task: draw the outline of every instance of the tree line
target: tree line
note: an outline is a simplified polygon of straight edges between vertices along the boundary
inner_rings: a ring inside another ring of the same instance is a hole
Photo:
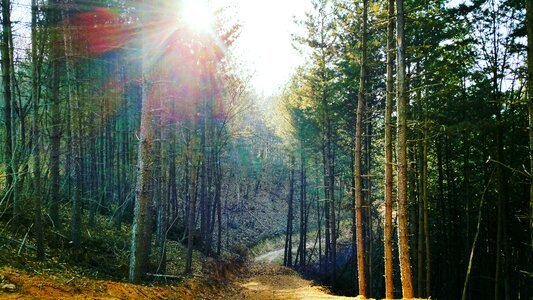
[[[531,294],[529,280],[532,242],[530,177],[531,141],[531,65],[524,57],[531,49],[531,17],[526,17],[526,4],[520,1],[474,1],[467,3],[404,1],[316,1],[300,24],[306,33],[295,37],[295,44],[307,57],[306,65],[299,69],[280,97],[278,108],[287,128],[280,133],[293,157],[301,157],[302,169],[314,170],[318,167],[323,178],[315,181],[316,191],[315,204],[308,206],[301,199],[299,208],[313,207],[314,224],[308,224],[307,217],[300,218],[303,226],[315,229],[319,247],[311,249],[322,268],[321,274],[335,287],[365,296],[393,298],[431,297],[455,299],[484,298],[509,299]],[[345,260],[339,260],[339,250],[351,246],[349,269],[343,266]],[[344,233],[347,219],[351,219],[351,239]],[[305,251],[306,246],[298,245],[298,252]],[[305,186],[305,176],[301,175],[301,187]],[[291,265],[290,253],[284,264]],[[297,267],[306,268],[302,259]],[[287,237],[293,231],[288,224]]]
[[[200,32],[187,27],[177,16],[184,2],[148,1],[136,3],[129,1],[33,1],[30,6],[10,1],[2,1],[2,80],[4,107],[2,135],[2,197],[0,201],[0,219],[16,234],[29,232],[38,259],[43,260],[58,247],[66,247],[81,254],[90,245],[95,235],[90,232],[110,223],[119,232],[125,227],[132,232],[128,280],[135,282],[143,281],[148,273],[167,273],[168,241],[178,241],[186,247],[185,273],[192,273],[193,250],[208,256],[220,256],[226,251],[239,252],[264,238],[276,235],[280,229],[274,226],[265,228],[249,210],[253,208],[278,206],[284,192],[267,190],[261,187],[275,178],[282,180],[277,174],[284,167],[282,154],[278,154],[275,135],[260,123],[260,109],[250,100],[254,97],[245,75],[238,74],[238,64],[227,57],[240,32],[240,24],[229,21],[224,11],[217,12],[210,32]],[[10,14],[17,10],[31,14],[31,21],[21,20],[22,28],[15,27]],[[251,200],[261,194],[267,205]]]

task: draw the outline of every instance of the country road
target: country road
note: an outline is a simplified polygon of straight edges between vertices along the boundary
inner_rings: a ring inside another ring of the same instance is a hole
[[[279,259],[282,260],[284,252],[284,251],[283,247],[282,249],[279,249],[268,252],[254,258],[254,262],[263,262],[272,263]]]
[[[306,280],[294,271],[288,268],[273,264],[256,262],[248,267],[249,271],[236,282],[243,288],[238,295],[232,295],[234,299],[256,299],[260,300],[273,299],[351,299],[359,299],[359,298],[335,296],[328,293],[326,289],[313,283],[312,281]],[[255,259],[263,259],[267,260],[276,258],[280,250],[275,250]],[[283,254],[283,248],[280,253]]]

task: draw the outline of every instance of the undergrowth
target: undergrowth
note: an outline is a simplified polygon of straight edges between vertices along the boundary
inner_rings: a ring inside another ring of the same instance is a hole
[[[35,235],[32,220],[27,216],[23,216],[16,227],[4,215],[0,219],[0,268],[7,266],[29,274],[47,274],[62,277],[68,280],[77,276],[118,281],[127,281],[130,253],[131,225],[122,223],[120,227],[114,224],[111,217],[98,215],[93,226],[88,226],[87,215],[83,220],[82,242],[79,249],[74,248],[70,238],[70,224],[63,222],[60,227],[53,227],[48,220],[44,220],[46,258],[43,262],[36,259]],[[183,274],[185,267],[185,247],[177,241],[167,240],[166,245],[167,260],[165,274],[172,275],[177,275],[181,278],[186,278]],[[155,273],[160,263],[160,247],[152,244],[149,266],[150,272]],[[203,259],[198,251],[193,251],[193,275],[201,272]],[[147,277],[147,283],[155,284],[162,283],[168,283],[168,279],[163,279],[156,277]],[[61,220],[69,220],[68,211],[64,210]]]

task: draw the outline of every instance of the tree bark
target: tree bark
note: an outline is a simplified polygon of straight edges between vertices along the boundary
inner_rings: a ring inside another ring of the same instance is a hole
[[[61,227],[59,214],[61,198],[60,193],[60,154],[61,132],[60,92],[61,44],[62,37],[61,32],[61,3],[57,0],[53,0],[49,7],[49,12],[52,27],[51,42],[51,94],[51,127],[50,144],[51,142],[50,155],[51,189],[48,207],[50,218],[54,227],[59,228]]]
[[[33,185],[34,189],[33,200],[33,215],[36,240],[37,256],[37,260],[45,260],[45,255],[44,234],[42,220],[42,197],[41,172],[40,139],[41,141],[39,120],[40,116],[39,111],[40,89],[40,56],[38,59],[38,53],[37,48],[38,44],[37,33],[37,21],[38,7],[37,0],[32,0],[32,9],[32,27],[31,31],[32,47],[32,98],[33,104],[32,133],[34,146],[33,151],[33,156],[34,160],[33,171],[34,180]]]
[[[152,120],[153,116],[151,101],[149,94],[151,87],[149,83],[149,72],[146,62],[147,57],[146,44],[146,32],[141,32],[141,51],[142,55],[141,68],[142,83],[141,84],[141,99],[142,103],[141,112],[141,118],[138,154],[137,181],[135,193],[135,198],[134,217],[132,231],[131,253],[130,257],[129,278],[130,282],[138,282],[143,279],[147,271],[148,256],[151,240],[147,238],[147,234],[150,230],[149,225],[151,222],[149,218],[150,214],[150,186],[152,166],[152,149],[154,136]],[[141,12],[142,31],[146,31],[148,18]]]
[[[423,185],[424,185],[422,172],[424,162],[423,161],[422,140],[418,144],[417,154],[416,152],[415,157],[418,156],[418,219],[417,248],[417,297],[423,297],[424,258],[424,233],[423,235],[424,229],[423,194]]]
[[[356,234],[357,256],[358,275],[359,295],[366,297],[366,288],[365,267],[364,250],[363,227],[362,200],[363,202],[362,183],[362,142],[363,120],[364,115],[363,111],[365,103],[366,68],[367,18],[368,2],[367,0],[363,0],[363,17],[362,40],[362,52],[360,72],[360,79],[356,119],[355,157],[354,161],[355,165],[354,169],[355,181],[356,209]]]
[[[11,203],[13,206],[13,217],[15,224],[18,219],[18,203],[13,203],[14,199],[14,189],[15,187],[13,161],[13,139],[12,116],[12,104],[13,100],[11,88],[11,57],[9,37],[12,29],[10,15],[10,0],[2,0],[1,4],[2,12],[2,27],[3,29],[1,51],[2,82],[4,93],[4,98],[5,102],[4,113],[6,131],[5,140],[4,158],[6,178],[5,191],[5,197],[8,204]]]
[[[394,0],[388,0],[388,19],[387,48],[386,102],[385,107],[385,185],[385,193],[384,240],[385,278],[386,298],[391,299],[394,297],[393,274],[392,234],[392,208],[393,186],[393,168],[392,145],[392,122],[393,100],[394,86],[393,79],[394,57],[393,50],[394,52]]]
[[[328,146],[327,147],[328,139],[326,132],[323,137],[322,154],[323,158],[324,180],[324,218],[324,237],[325,241],[324,248],[324,271],[326,274],[329,273],[330,267],[330,255],[331,239],[330,230],[331,226],[330,215],[330,196],[328,174],[330,169],[329,166],[329,160],[327,152]]]
[[[407,184],[407,109],[408,102],[407,97],[405,51],[404,14],[404,0],[396,0],[397,22],[397,81],[397,139],[398,167],[397,171],[398,175],[398,245],[399,251],[401,282],[402,280],[402,293],[404,298],[413,298],[413,291],[411,271],[411,266],[409,246],[408,209]]]
[[[423,214],[424,232],[425,250],[426,278],[426,297],[430,297],[431,293],[431,256],[430,245],[429,222],[429,215],[428,192],[428,155],[429,141],[427,115],[427,109],[426,112],[426,120],[424,130],[423,153],[422,178],[423,186],[422,188]]]
[[[332,133],[331,124],[329,124],[328,135],[328,149],[329,147],[328,154],[329,158],[328,169],[329,167],[328,176],[328,181],[330,200],[330,218],[331,226],[330,224],[331,236],[330,238],[331,242],[331,254],[332,276],[332,283],[336,282],[337,274],[337,262],[336,258],[337,252],[337,230],[336,225],[335,202],[335,190],[334,186],[335,178],[335,157]]]

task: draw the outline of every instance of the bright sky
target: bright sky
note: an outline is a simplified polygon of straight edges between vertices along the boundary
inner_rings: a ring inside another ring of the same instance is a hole
[[[241,36],[234,46],[237,57],[253,75],[252,84],[258,92],[267,95],[273,94],[289,80],[294,69],[304,62],[302,57],[292,46],[291,34],[299,32],[299,28],[294,22],[294,17],[299,20],[303,19],[306,11],[311,10],[310,0],[272,0],[268,1],[260,0],[212,0],[212,4],[223,3],[236,11],[237,17],[243,26]]]
[[[252,75],[251,83],[256,90],[266,96],[273,94],[289,80],[293,70],[304,62],[302,57],[292,46],[291,34],[302,31],[294,22],[294,17],[299,20],[303,19],[306,11],[311,9],[310,0],[184,0],[193,2],[198,1],[207,1],[214,7],[228,7],[231,15],[235,15],[236,21],[240,22],[242,26],[241,35],[234,46],[234,50],[237,60],[243,63],[242,67]],[[13,9],[12,18],[14,22],[14,32],[20,33],[25,32],[26,39],[25,43],[29,42],[29,30],[23,30],[24,27],[28,28],[31,20],[30,11],[30,0],[13,0]]]

